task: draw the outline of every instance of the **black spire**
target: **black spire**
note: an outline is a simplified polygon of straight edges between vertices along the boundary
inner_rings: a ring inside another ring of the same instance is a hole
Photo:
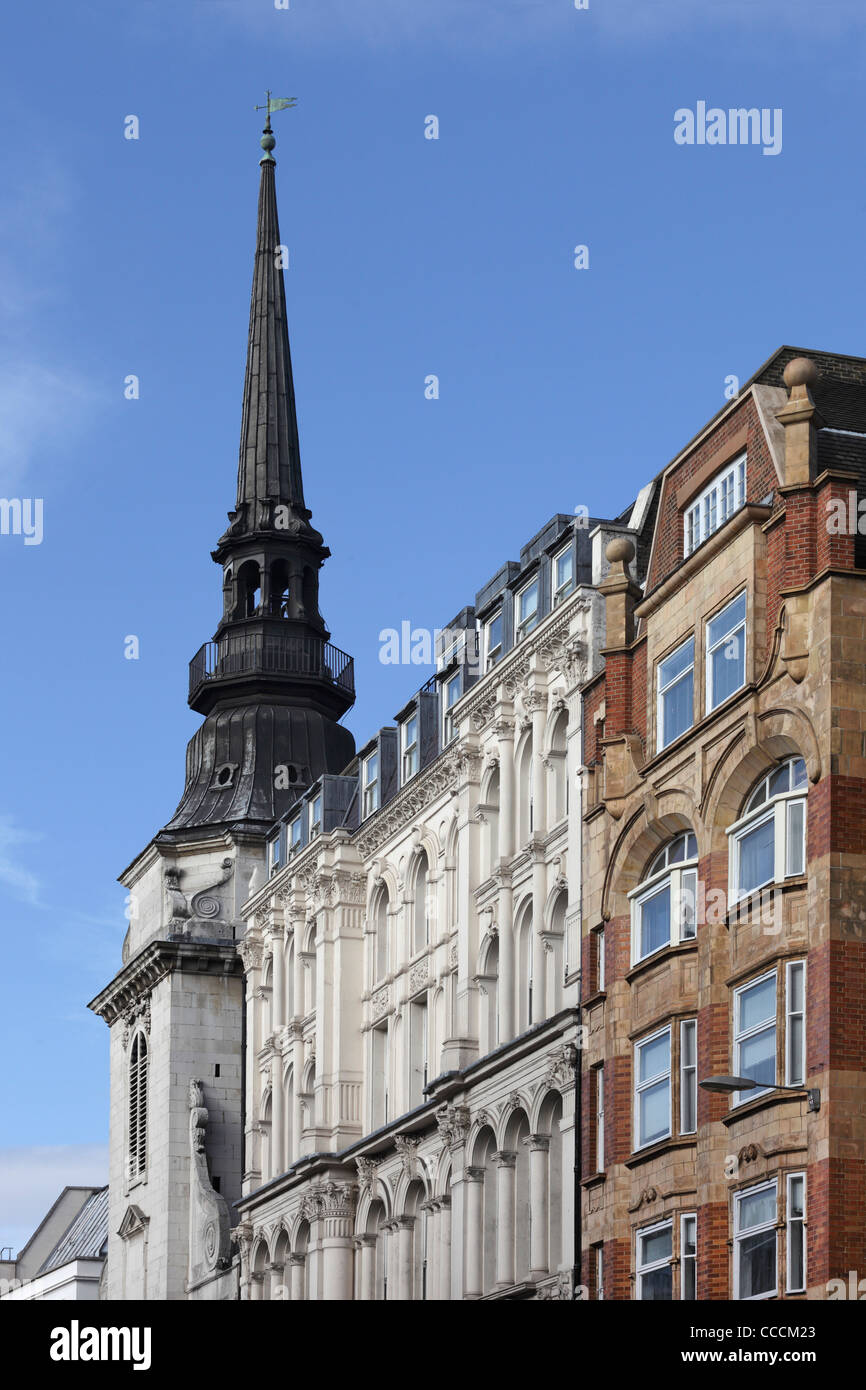
[[[318,604],[318,571],[330,553],[312,524],[304,499],[276,201],[270,107],[263,135],[256,246],[243,403],[236,506],[212,556],[223,570],[223,615],[212,642],[204,645],[190,664],[189,705],[207,717],[187,751],[187,787],[167,832],[240,821],[267,827],[286,809],[299,790],[325,772],[341,772],[355,753],[351,734],[337,723],[354,701],[353,660],[332,646]]]

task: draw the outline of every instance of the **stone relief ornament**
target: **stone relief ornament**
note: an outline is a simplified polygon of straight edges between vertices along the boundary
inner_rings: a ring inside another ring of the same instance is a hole
[[[224,1197],[214,1189],[210,1177],[206,1154],[206,1134],[209,1112],[204,1103],[204,1086],[201,1080],[194,1078],[189,1080],[190,1186],[189,1242],[189,1281],[194,1283],[217,1269],[225,1269],[230,1265],[231,1233],[230,1213]]]
[[[551,1054],[549,1069],[545,1077],[545,1084],[559,1088],[567,1087],[574,1084],[574,1070],[576,1059],[576,1049],[573,1043],[564,1043]]]
[[[375,1019],[382,1017],[390,1008],[390,988],[386,986],[373,995],[372,1002],[372,1012]]]
[[[409,980],[409,987],[410,993],[414,993],[422,988],[429,980],[429,963],[427,957],[425,959],[416,963],[410,971]]]
[[[436,1121],[441,1141],[451,1149],[458,1147],[464,1143],[470,1128],[470,1112],[467,1106],[444,1103],[436,1109]]]
[[[358,1173],[360,1193],[368,1192],[372,1195],[375,1191],[377,1176],[378,1161],[364,1157],[356,1157],[355,1161]]]
[[[257,970],[261,968],[263,956],[263,944],[258,937],[247,932],[238,943],[237,949],[243,964],[244,971],[247,975],[251,970]]]
[[[149,1037],[151,1022],[151,996],[147,994],[123,1010],[120,1016],[123,1023],[123,1046],[127,1047],[133,1032],[140,1027]]]
[[[395,1147],[401,1158],[403,1171],[407,1178],[413,1180],[418,1174],[418,1141],[407,1136],[398,1134],[394,1138]]]

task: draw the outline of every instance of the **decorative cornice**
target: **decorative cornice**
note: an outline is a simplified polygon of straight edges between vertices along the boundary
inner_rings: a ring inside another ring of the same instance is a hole
[[[175,970],[222,976],[241,976],[242,962],[234,942],[154,941],[142,950],[115,976],[114,980],[89,1003],[88,1007],[111,1026],[133,1005],[150,992],[157,983]]]

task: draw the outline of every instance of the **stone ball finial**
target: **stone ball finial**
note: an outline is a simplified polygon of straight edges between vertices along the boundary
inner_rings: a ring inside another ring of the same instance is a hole
[[[275,146],[275,138],[272,132],[267,129],[260,140],[260,145],[262,149],[268,152],[272,151]]]
[[[633,542],[626,536],[617,536],[608,542],[606,549],[606,557],[610,563],[622,562],[627,566],[635,556],[635,548]]]
[[[783,378],[786,386],[791,389],[797,386],[804,386],[811,387],[817,382],[819,375],[818,369],[812,360],[804,357],[798,357],[791,360],[784,369]]]

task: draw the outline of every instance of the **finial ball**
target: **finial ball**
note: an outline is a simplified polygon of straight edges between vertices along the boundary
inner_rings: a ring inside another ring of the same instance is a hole
[[[812,386],[817,382],[819,374],[815,363],[810,359],[803,357],[797,357],[789,362],[784,369],[783,378],[786,386],[790,389],[800,385]]]
[[[276,142],[273,133],[268,131],[261,137],[260,144],[263,150],[270,151],[274,148]]]
[[[626,536],[617,536],[608,542],[605,554],[610,563],[622,562],[627,566],[635,556],[635,548],[633,542]]]

